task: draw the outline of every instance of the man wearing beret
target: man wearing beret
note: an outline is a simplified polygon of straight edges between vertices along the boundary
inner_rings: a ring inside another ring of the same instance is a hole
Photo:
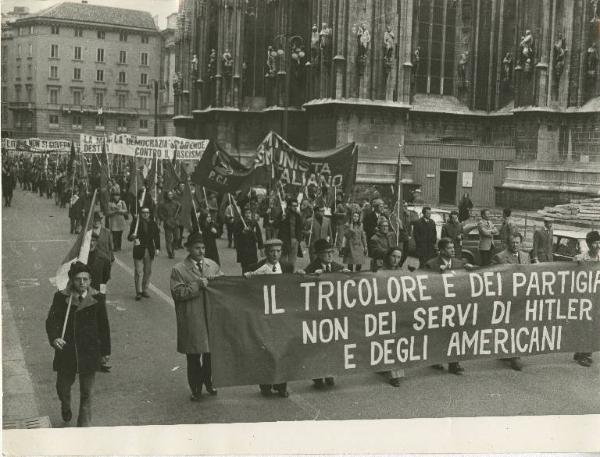
[[[91,426],[91,400],[96,371],[100,369],[101,360],[110,356],[110,331],[104,296],[90,286],[91,279],[89,267],[80,262],[74,262],[69,271],[69,281],[66,289],[56,292],[46,321],[46,331],[50,345],[55,349],[53,368],[57,373],[56,389],[61,403],[61,414],[64,421],[68,422],[72,419],[71,402],[71,387],[79,374],[80,398],[78,421],[80,427]]]
[[[600,233],[595,230],[586,233],[586,243],[588,247],[588,251],[575,256],[574,260],[580,263],[592,261],[593,262],[600,262]],[[574,354],[574,359],[580,366],[589,367],[593,364],[592,353],[590,352],[579,352]]]
[[[204,241],[201,234],[196,231],[189,235],[185,246],[188,251],[188,256],[173,267],[170,279],[170,290],[175,303],[177,330],[177,351],[186,355],[188,383],[191,391],[191,401],[200,401],[203,384],[210,395],[216,395],[217,391],[213,388],[211,372],[211,358],[208,335],[208,315],[210,311],[205,290],[209,281],[223,274],[219,266],[213,261],[204,257],[205,250]]]
[[[336,272],[350,272],[342,265],[333,261],[334,251],[332,244],[327,239],[320,239],[315,242],[314,246],[316,257],[304,270],[299,270],[298,274],[318,274]],[[314,386],[319,389],[323,388],[325,384],[328,386],[334,386],[334,377],[326,377],[325,379],[321,378],[313,379]]]
[[[282,248],[283,242],[278,239],[272,239],[265,241],[264,246],[266,257],[253,266],[251,271],[244,273],[244,277],[249,278],[256,275],[287,274],[294,273],[294,266],[287,262],[281,262]],[[287,382],[276,384],[260,384],[259,386],[262,396],[270,396],[274,390],[281,398],[286,398],[290,395],[287,390]]]
[[[148,298],[147,289],[150,281],[153,259],[160,251],[160,234],[157,224],[150,217],[150,209],[147,207],[142,207],[140,211],[141,216],[138,225],[137,217],[132,220],[128,239],[134,242],[133,252],[134,266],[134,277],[136,292],[136,301],[140,301],[142,297]]]

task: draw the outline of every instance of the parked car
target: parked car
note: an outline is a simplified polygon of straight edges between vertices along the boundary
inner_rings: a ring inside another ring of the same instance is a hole
[[[585,240],[586,236],[586,232],[577,230],[553,230],[553,257],[554,261],[572,261],[575,256],[588,251],[588,247]]]

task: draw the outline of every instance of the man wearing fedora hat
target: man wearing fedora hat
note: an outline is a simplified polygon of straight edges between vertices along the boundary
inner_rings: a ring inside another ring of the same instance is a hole
[[[253,266],[251,271],[244,273],[244,277],[249,278],[252,276],[260,275],[283,274],[292,274],[295,266],[288,262],[284,262],[280,261],[282,254],[283,241],[279,239],[270,239],[264,242],[265,255],[266,257]],[[285,398],[289,396],[287,389],[287,382],[276,384],[260,384],[259,386],[262,396],[270,396],[275,391],[281,397]]]
[[[84,264],[77,261],[71,265],[69,272],[69,281],[66,289],[56,292],[45,323],[49,342],[55,351],[53,368],[57,373],[56,389],[61,403],[61,416],[66,423],[72,419],[71,402],[71,387],[79,374],[80,396],[78,427],[91,426],[91,400],[96,371],[100,370],[100,363],[110,355],[110,331],[104,296],[90,286],[90,269]]]
[[[314,247],[316,256],[314,260],[303,270],[298,271],[299,274],[318,274],[336,272],[350,272],[343,265],[333,261],[334,249],[331,243],[325,239],[320,239],[315,242]],[[313,379],[315,388],[323,388],[325,384],[328,386],[334,386],[334,377],[328,377]]]
[[[170,279],[170,290],[175,303],[175,307],[177,327],[177,351],[186,355],[188,383],[191,391],[191,401],[200,401],[203,384],[210,395],[216,395],[217,391],[213,388],[211,373],[211,357],[209,343],[208,313],[210,308],[205,291],[209,281],[223,274],[218,264],[210,259],[204,257],[205,249],[203,237],[199,232],[193,232],[189,236],[185,246],[188,251],[188,256],[173,267]]]

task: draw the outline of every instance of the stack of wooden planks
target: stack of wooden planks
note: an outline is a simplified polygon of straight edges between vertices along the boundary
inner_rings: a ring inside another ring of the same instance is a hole
[[[550,207],[546,207],[542,210],[538,210],[538,214],[544,217],[549,217],[556,221],[587,223],[592,226],[596,226],[600,225],[600,198],[588,198],[590,199],[573,200],[568,204],[563,204]]]

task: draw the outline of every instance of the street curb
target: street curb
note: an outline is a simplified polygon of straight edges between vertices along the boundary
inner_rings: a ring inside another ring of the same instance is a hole
[[[2,382],[3,395],[2,420],[3,424],[9,422],[20,421],[27,418],[34,418],[39,416],[39,409],[32,381],[26,365],[16,324],[14,320],[13,313],[5,286],[2,284],[2,363],[3,367]]]

